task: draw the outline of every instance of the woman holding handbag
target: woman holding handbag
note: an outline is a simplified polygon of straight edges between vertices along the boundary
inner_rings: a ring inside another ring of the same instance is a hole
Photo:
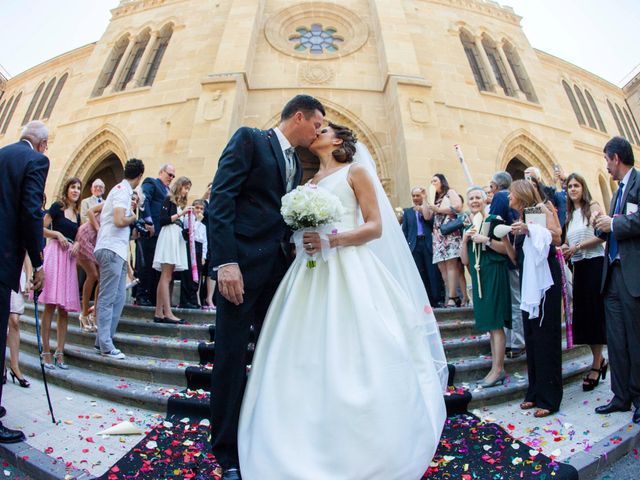
[[[432,177],[431,184],[435,189],[436,194],[434,205],[430,205],[426,201],[423,207],[423,215],[426,220],[433,220],[433,263],[437,264],[446,286],[448,296],[447,307],[461,306],[462,300],[457,293],[457,288],[466,289],[466,285],[460,285],[460,273],[462,269],[460,258],[463,222],[458,216],[462,209],[462,202],[458,193],[451,189],[444,175],[437,173]]]

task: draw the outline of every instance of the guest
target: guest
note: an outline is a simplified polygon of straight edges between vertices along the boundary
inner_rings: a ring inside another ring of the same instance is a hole
[[[461,306],[462,302],[461,297],[456,294],[459,286],[460,267],[461,228],[445,235],[440,231],[443,225],[455,220],[462,209],[462,204],[459,196],[449,185],[444,175],[435,173],[431,181],[436,191],[435,205],[426,204],[423,210],[425,221],[433,220],[433,263],[437,264],[445,283],[448,295],[447,307]]]
[[[540,169],[532,166],[525,169],[524,175],[526,180],[536,180],[542,193],[541,194],[542,199],[548,198],[555,208],[557,212],[561,227],[564,228],[566,217],[566,213],[567,199],[565,191],[556,191],[553,186],[547,185],[543,181]]]
[[[461,262],[469,268],[473,289],[473,306],[476,329],[482,332],[489,332],[492,360],[492,368],[479,384],[482,388],[488,388],[503,384],[507,376],[504,369],[505,343],[506,339],[504,328],[511,325],[511,297],[509,291],[509,277],[507,248],[503,242],[495,237],[493,231],[496,225],[505,223],[499,216],[485,214],[486,195],[482,187],[472,187],[467,190],[467,200],[471,215],[468,220],[469,225],[463,235],[461,253]],[[473,217],[479,213],[483,216],[483,230],[487,230],[486,236],[472,226]]]
[[[506,356],[513,359],[517,358],[525,353],[524,328],[520,306],[521,302],[520,295],[520,273],[518,267],[513,263],[509,261],[509,285],[511,297],[511,327],[505,327],[506,341]],[[489,214],[498,216],[504,220],[506,225],[511,225],[517,216],[517,212],[510,208],[509,203],[509,188],[512,182],[512,177],[507,171],[499,171],[494,174],[490,183],[490,187],[493,193],[493,199],[489,210]],[[509,238],[516,243],[516,247],[521,247],[524,239],[522,236],[514,237],[510,234]]]
[[[194,227],[194,241],[195,251],[198,273],[198,281],[194,282],[192,273],[191,258],[188,241],[186,246],[187,250],[187,258],[188,268],[182,272],[180,276],[181,280],[180,303],[181,308],[200,308],[199,301],[199,294],[200,288],[206,288],[206,281],[202,282],[201,280],[206,272],[203,270],[204,264],[204,259],[207,254],[207,237],[206,228],[202,221],[205,202],[201,199],[195,199],[192,204],[196,220]]]
[[[18,142],[0,148],[0,170],[3,174],[0,178],[0,214],[4,231],[0,238],[0,281],[0,371],[4,371],[11,290],[19,290],[19,282],[23,260],[26,252],[34,269],[34,290],[39,292],[43,285],[44,275],[42,254],[43,234],[41,208],[43,201],[43,192],[49,168],[49,161],[45,154],[48,146],[48,130],[44,123],[37,121],[31,121],[24,126]],[[0,423],[0,443],[14,443],[24,441],[25,437],[22,431],[9,429]],[[0,418],[8,413],[5,408],[0,406]],[[0,381],[0,402],[1,404],[3,386]]]
[[[204,310],[212,311],[216,310],[213,299],[216,283],[209,275],[210,265],[209,265],[211,253],[208,247],[204,265],[205,287],[200,289],[200,299]],[[205,226],[207,238],[207,246],[211,245],[208,217],[209,204],[211,195],[212,181],[207,185],[207,189],[203,195],[202,199],[205,203],[202,222]]]
[[[30,388],[30,383],[23,375],[20,369],[19,364],[20,334],[20,317],[24,312],[24,295],[28,293],[30,283],[26,280],[31,277],[31,264],[26,256],[20,278],[20,291],[11,291],[9,324],[7,340],[7,344],[10,352],[10,361],[9,372],[13,383],[17,380],[21,388]],[[3,382],[6,382],[7,375],[5,369]]]
[[[421,187],[414,187],[411,192],[413,207],[404,209],[401,223],[403,232],[415,261],[424,286],[432,305],[442,307],[444,302],[444,284],[438,268],[433,263],[433,239],[432,234],[433,222],[425,220],[423,213],[423,206],[425,198],[425,189]]]
[[[99,178],[94,180],[91,187],[91,191],[92,195],[82,200],[81,205],[81,217],[82,223],[88,222],[87,214],[88,210],[94,206],[103,202],[103,196],[105,192],[105,185],[103,181]]]
[[[596,227],[607,239],[601,286],[604,297],[605,312],[609,359],[611,364],[611,383],[614,397],[608,404],[596,408],[596,413],[603,414],[619,411],[628,411],[632,403],[635,409],[632,419],[634,423],[640,423],[640,326],[638,320],[640,309],[640,255],[640,212],[638,208],[640,201],[640,178],[634,166],[634,157],[632,147],[626,139],[614,136],[604,147],[604,151],[607,168],[613,179],[619,182],[619,187],[611,202],[610,216],[596,213],[593,217]]]
[[[573,321],[572,328],[574,345],[585,344],[590,346],[593,357],[591,370],[583,380],[582,387],[584,391],[591,391],[598,385],[600,378],[605,378],[608,366],[602,354],[606,339],[604,303],[600,290],[601,276],[604,258],[603,240],[595,236],[594,228],[588,223],[591,216],[601,212],[599,205],[592,199],[585,179],[576,173],[571,173],[567,179],[567,190],[568,196],[566,242],[562,247],[565,259],[573,263]]]
[[[104,204],[101,216],[101,223],[96,242],[95,254],[99,267],[101,288],[98,297],[97,319],[98,327],[95,346],[103,356],[115,359],[125,359],[125,354],[115,347],[113,340],[121,316],[125,301],[125,292],[131,231],[130,227],[137,219],[131,208],[133,190],[140,182],[144,173],[144,163],[138,159],[129,159],[125,165],[124,172],[124,179],[111,190]],[[147,226],[147,230],[152,234],[153,226]]]
[[[161,167],[157,178],[146,177],[142,184],[142,192],[144,199],[141,214],[146,221],[152,221],[155,234],[147,238],[142,238],[137,241],[141,248],[142,257],[137,259],[137,264],[142,266],[138,273],[140,283],[137,287],[136,296],[136,304],[142,306],[151,306],[156,304],[155,296],[159,279],[159,275],[153,267],[153,261],[159,234],[161,230],[160,217],[160,212],[163,202],[169,191],[169,187],[175,176],[175,167],[170,164],[166,164]]]
[[[491,205],[493,199],[494,191],[491,185],[488,185],[482,188],[484,192],[486,197],[485,204],[485,211],[488,215],[489,214]]]
[[[170,192],[163,202],[160,214],[160,224],[162,229],[159,236],[153,261],[153,268],[161,273],[157,289],[157,300],[155,310],[154,322],[159,323],[181,324],[185,322],[173,314],[171,307],[170,291],[169,287],[174,271],[180,272],[188,269],[186,242],[183,236],[183,225],[181,219],[184,215],[190,212],[192,208],[187,206],[187,199],[192,183],[187,177],[179,177],[171,188]]]
[[[99,218],[105,202],[100,201],[91,207],[86,213],[87,221],[80,226],[76,238],[76,242],[78,246],[77,263],[85,273],[85,280],[82,289],[82,310],[79,316],[79,323],[83,332],[97,332],[97,327],[94,312],[97,312],[97,300],[99,292],[99,278],[98,263],[94,253],[99,228],[100,228]],[[91,295],[95,293],[96,302],[94,302],[93,313],[90,308]]]
[[[515,251],[510,242],[505,242],[510,257],[518,263],[522,280],[521,298],[523,310],[523,316],[529,385],[524,400],[520,405],[521,410],[537,407],[534,417],[545,417],[559,410],[563,394],[562,385],[561,278],[560,266],[557,260],[555,246],[560,244],[561,228],[555,211],[543,202],[532,183],[525,180],[515,180],[510,187],[510,206],[518,212],[518,220],[512,224],[512,232],[517,235],[527,235],[522,245]],[[536,207],[545,214],[547,228],[534,224],[529,225],[525,208]]]
[[[46,368],[54,370],[55,366],[61,369],[69,369],[64,360],[64,353],[68,324],[68,312],[75,312],[80,311],[80,306],[76,257],[80,245],[75,241],[80,223],[80,196],[82,188],[81,181],[75,177],[71,177],[65,182],[58,200],[52,204],[44,218],[44,236],[49,239],[44,251],[45,286],[40,296],[40,300],[45,306],[42,321],[42,341],[43,349],[42,358]],[[57,308],[58,313],[57,326],[57,347],[52,359],[50,351],[50,335],[51,321]]]

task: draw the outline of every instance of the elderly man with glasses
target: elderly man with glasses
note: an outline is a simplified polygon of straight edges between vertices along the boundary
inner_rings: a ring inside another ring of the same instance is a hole
[[[92,182],[91,191],[92,195],[82,200],[81,205],[81,219],[82,223],[87,222],[87,214],[88,210],[97,204],[102,203],[105,190],[105,184],[99,177]]]
[[[150,237],[137,240],[138,244],[136,265],[140,282],[136,290],[136,305],[149,306],[155,305],[155,296],[160,272],[155,271],[152,266],[158,235],[161,229],[160,220],[160,212],[163,201],[169,191],[169,187],[175,176],[175,167],[170,164],[165,164],[159,169],[158,178],[146,177],[142,184],[142,190],[144,197],[144,202],[141,208],[141,213],[140,217],[153,222],[155,233]]]

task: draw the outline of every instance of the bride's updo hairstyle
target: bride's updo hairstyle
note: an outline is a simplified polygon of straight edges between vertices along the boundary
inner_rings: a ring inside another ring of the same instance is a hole
[[[337,162],[344,163],[349,163],[353,161],[353,156],[356,151],[356,147],[357,137],[353,131],[346,127],[329,122],[328,125],[335,133],[335,137],[341,139],[343,142],[338,148],[332,151],[332,155]]]

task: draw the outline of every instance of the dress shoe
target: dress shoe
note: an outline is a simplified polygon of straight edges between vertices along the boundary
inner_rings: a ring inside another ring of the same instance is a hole
[[[13,430],[5,427],[0,423],[0,443],[15,443],[25,441],[25,437],[22,431],[17,430]]]
[[[599,414],[607,414],[615,412],[625,412],[630,410],[630,406],[623,406],[611,402],[607,404],[595,408],[595,412]]]
[[[4,417],[6,415],[6,411],[5,407],[0,406],[0,418]]]
[[[514,359],[518,358],[524,354],[526,353],[526,352],[525,348],[518,349],[520,348],[512,348],[511,351],[510,351],[506,354],[507,358]]]
[[[235,468],[231,468],[224,471],[221,480],[241,480],[241,477],[239,469]]]
[[[633,420],[634,423],[639,424],[640,424],[640,406],[635,409],[632,420]]]
[[[139,298],[137,298],[135,304],[139,306],[154,306],[152,302],[148,299],[143,297]]]

